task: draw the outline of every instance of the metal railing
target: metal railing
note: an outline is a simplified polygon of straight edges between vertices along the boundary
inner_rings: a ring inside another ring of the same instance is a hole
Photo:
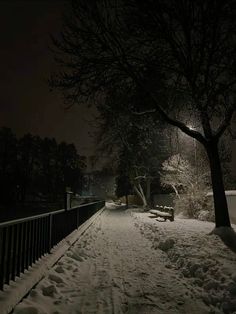
[[[97,201],[67,209],[63,209],[38,215],[0,223],[0,290],[3,290],[4,284],[8,284],[26,270],[41,257],[45,254],[50,252],[51,248],[78,227],[100,209],[105,206],[105,201]]]

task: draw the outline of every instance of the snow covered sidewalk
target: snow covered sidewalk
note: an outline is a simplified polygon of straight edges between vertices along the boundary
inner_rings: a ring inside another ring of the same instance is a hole
[[[188,281],[181,277],[177,271],[166,267],[166,258],[162,251],[153,249],[151,243],[140,232],[135,226],[135,219],[127,212],[118,208],[114,205],[110,205],[79,240],[72,246],[47,275],[14,310],[14,314],[62,314],[99,313],[103,314],[110,313],[191,313],[209,313],[208,309],[200,298],[194,295]]]

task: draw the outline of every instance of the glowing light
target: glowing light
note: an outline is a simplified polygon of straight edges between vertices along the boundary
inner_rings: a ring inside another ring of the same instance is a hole
[[[187,125],[190,130],[195,130],[195,127],[191,125]]]

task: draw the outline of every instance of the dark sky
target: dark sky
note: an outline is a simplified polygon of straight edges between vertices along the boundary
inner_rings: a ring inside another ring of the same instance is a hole
[[[88,136],[88,132],[92,130],[87,121],[90,117],[88,109],[77,106],[65,112],[60,94],[56,92],[50,92],[47,82],[50,73],[55,65],[53,62],[53,56],[48,47],[50,43],[50,34],[58,34],[60,30],[62,13],[65,8],[65,1],[61,0],[0,0],[0,43],[1,47],[0,51],[1,69],[0,84],[1,88],[0,99],[0,127],[5,126],[10,127],[19,137],[28,132],[36,135],[54,137],[59,141],[73,142],[77,146],[79,153],[87,155],[93,154],[93,140]]]

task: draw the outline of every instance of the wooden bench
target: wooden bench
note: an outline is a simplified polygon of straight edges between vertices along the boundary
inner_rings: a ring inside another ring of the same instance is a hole
[[[159,209],[151,209],[149,212],[153,215],[148,217],[153,218],[157,218],[159,217],[164,219],[165,222],[168,218],[170,221],[174,221],[174,208],[172,207],[167,206],[163,206],[157,205],[156,207]]]

